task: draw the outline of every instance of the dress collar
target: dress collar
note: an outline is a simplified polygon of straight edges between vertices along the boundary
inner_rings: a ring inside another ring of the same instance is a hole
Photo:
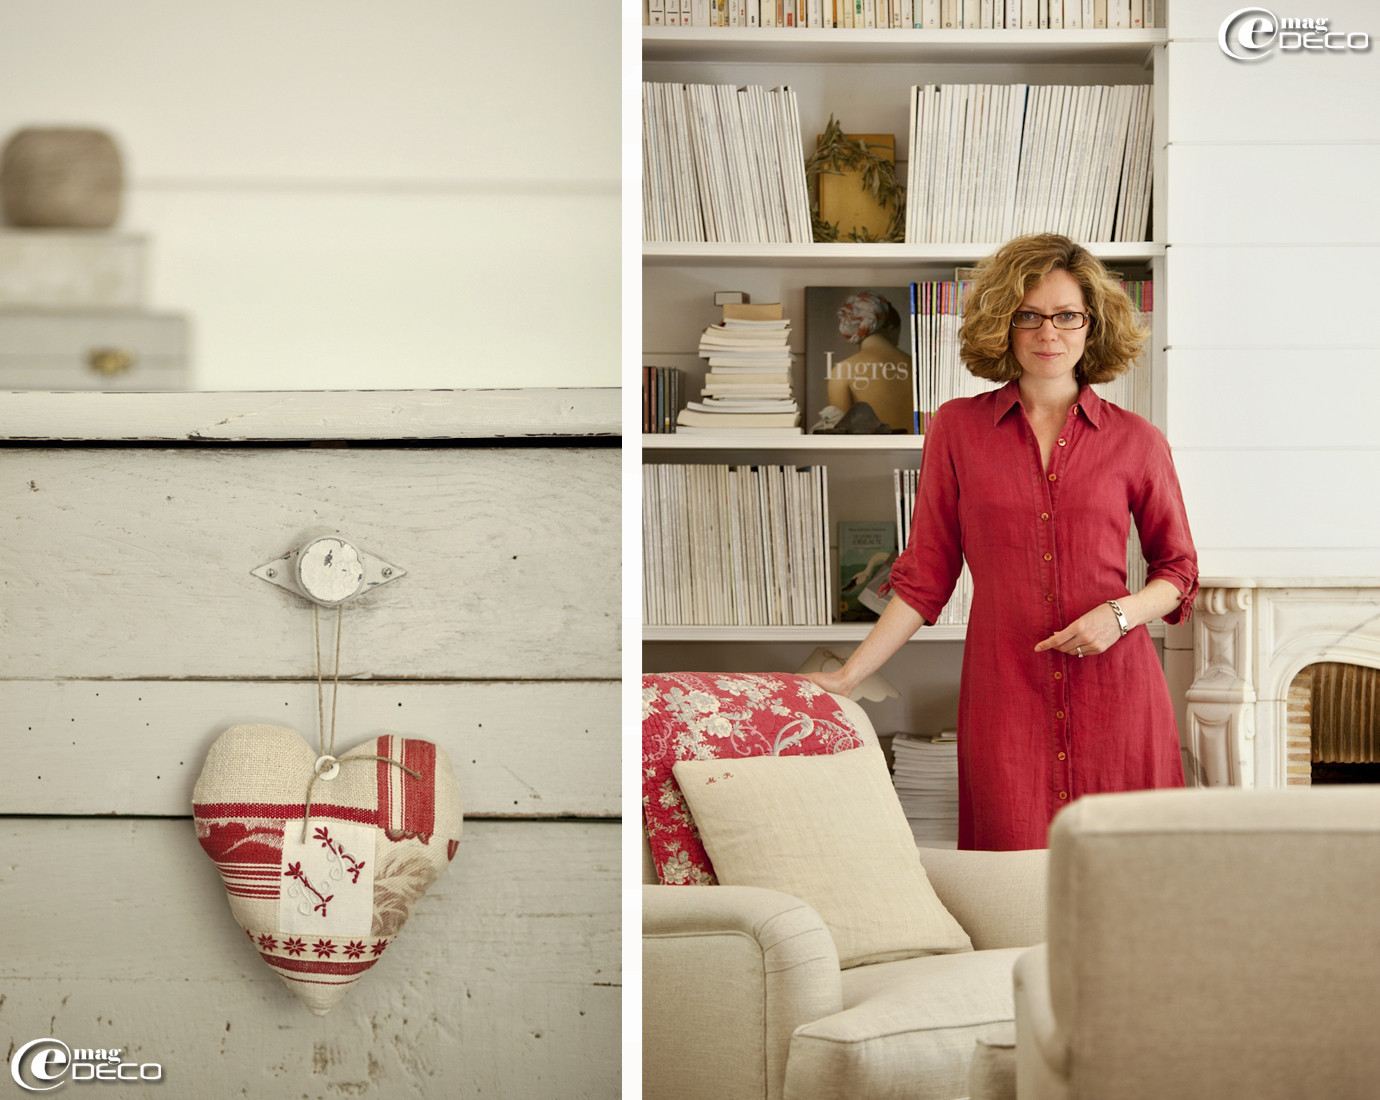
[[[1102,400],[1088,383],[1081,387],[1075,410],[1080,412],[1093,427],[1099,428],[1102,414]],[[1013,380],[995,394],[993,422],[994,426],[1016,406],[1020,404],[1020,396],[1018,380]]]

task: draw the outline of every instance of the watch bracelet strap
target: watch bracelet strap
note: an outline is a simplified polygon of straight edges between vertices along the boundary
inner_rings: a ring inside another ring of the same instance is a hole
[[[1108,604],[1112,609],[1118,621],[1121,636],[1125,637],[1129,631],[1130,627],[1127,619],[1119,604],[1115,599],[1107,600]]]

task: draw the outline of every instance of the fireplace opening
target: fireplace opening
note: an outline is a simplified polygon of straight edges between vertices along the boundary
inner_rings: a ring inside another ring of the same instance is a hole
[[[1357,665],[1327,662],[1305,668],[1291,685],[1288,702],[1290,782],[1321,784],[1380,783],[1380,670]],[[1303,759],[1307,759],[1307,778],[1303,777]],[[1306,730],[1306,742],[1298,735]]]

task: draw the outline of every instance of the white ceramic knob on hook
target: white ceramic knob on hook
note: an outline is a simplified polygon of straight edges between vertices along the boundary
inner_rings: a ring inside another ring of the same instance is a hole
[[[406,570],[359,549],[350,541],[339,536],[324,536],[252,570],[252,575],[304,597],[321,606],[336,607],[365,592],[406,575]]]
[[[365,568],[361,554],[353,544],[336,535],[316,539],[300,549],[296,561],[297,582],[302,592],[313,601],[324,606],[336,606],[358,594],[364,586]]]

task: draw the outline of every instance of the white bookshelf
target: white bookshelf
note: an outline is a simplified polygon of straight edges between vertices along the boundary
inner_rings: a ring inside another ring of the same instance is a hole
[[[1165,31],[931,31],[643,27],[644,81],[792,85],[799,99],[803,137],[809,150],[832,112],[848,132],[895,133],[900,173],[909,154],[907,89],[923,83],[1153,84],[1156,125],[1151,226],[1158,239],[1147,242],[1089,244],[1088,249],[1131,279],[1152,277],[1156,283],[1152,338],[1153,420],[1164,429],[1164,206],[1166,159],[1163,147]],[[646,242],[643,246],[644,364],[683,368],[689,394],[698,393],[705,367],[696,352],[699,333],[719,316],[711,301],[714,290],[746,290],[754,302],[781,301],[794,326],[795,392],[803,397],[804,287],[838,285],[903,286],[914,280],[945,279],[995,250],[998,244],[774,244]],[[891,470],[918,466],[923,441],[915,437],[715,437],[642,435],[644,461],[651,463],[771,464],[828,464],[832,589],[837,589],[837,523],[842,520],[895,518]],[[807,627],[644,626],[644,667],[648,670],[794,670],[816,646],[853,647],[867,635],[870,623]],[[903,699],[867,705],[879,730],[929,733],[954,722],[965,627],[924,627],[882,671],[903,692]],[[1155,623],[1150,634],[1162,640],[1165,625]]]
[[[955,243],[914,244],[864,243],[765,244],[709,242],[643,242],[643,266],[738,266],[835,268],[864,267],[874,269],[915,268],[920,265],[969,265],[994,252],[1001,243],[979,244]],[[1164,245],[1152,242],[1089,243],[1088,250],[1107,263],[1145,263],[1164,256]]]
[[[923,443],[923,437],[900,435],[874,436],[818,436],[812,435],[733,438],[670,433],[662,435],[643,435],[642,442],[644,451],[704,451],[716,453],[743,452],[794,452],[843,454],[873,452],[913,453],[917,460]]]
[[[860,64],[867,63],[986,63],[1015,61],[1062,64],[1088,63],[1144,63],[1151,48],[1167,43],[1167,30],[925,30],[790,28],[700,28],[643,26],[643,61]]]

